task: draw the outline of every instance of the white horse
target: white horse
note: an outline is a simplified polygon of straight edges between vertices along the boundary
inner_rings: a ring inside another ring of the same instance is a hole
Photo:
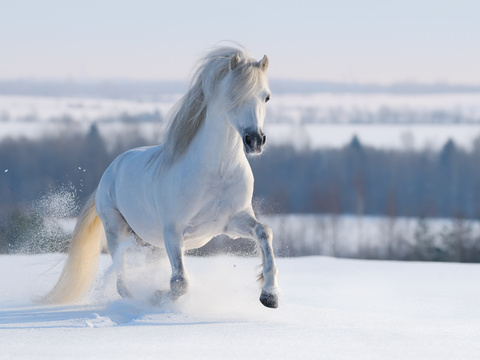
[[[140,243],[166,250],[171,266],[170,290],[167,294],[157,291],[158,297],[167,296],[174,300],[184,294],[188,287],[184,264],[184,251],[201,247],[217,235],[226,234],[233,238],[251,238],[257,241],[263,261],[261,304],[275,309],[278,305],[277,272],[272,245],[272,232],[269,227],[257,221],[252,208],[252,200],[254,179],[246,154],[261,154],[266,137],[262,130],[270,93],[265,72],[268,66],[268,59],[265,55],[258,63],[244,51],[229,47],[218,47],[207,54],[200,62],[189,90],[174,108],[163,145],[133,149],[118,156],[103,174],[97,189],[85,205],[75,229],[68,257],[62,274],[55,287],[44,298],[45,302],[56,303],[72,302],[80,299],[90,287],[95,276],[102,247],[102,226],[105,232],[109,252],[114,260],[122,257],[120,244],[133,234]],[[124,278],[124,269],[121,265],[117,275],[117,290],[122,297],[131,297]]]

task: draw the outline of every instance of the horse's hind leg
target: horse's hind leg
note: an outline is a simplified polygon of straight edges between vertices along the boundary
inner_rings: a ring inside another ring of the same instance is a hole
[[[115,255],[114,260],[116,264],[117,270],[117,282],[116,284],[118,292],[122,298],[133,298],[132,294],[129,290],[127,285],[125,281],[125,273],[127,261],[127,255],[128,249],[121,247],[117,250],[117,254]]]
[[[129,291],[125,281],[125,274],[127,250],[125,246],[122,246],[125,240],[130,234],[130,228],[121,214],[115,208],[110,208],[108,209],[98,209],[100,217],[104,226],[108,248],[115,266],[117,274],[117,290],[122,298],[133,298],[133,294]]]

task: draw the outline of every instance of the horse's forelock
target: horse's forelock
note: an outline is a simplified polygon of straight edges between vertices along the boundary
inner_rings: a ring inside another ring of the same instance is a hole
[[[229,84],[228,92],[230,99],[230,106],[233,108],[237,108],[253,95],[256,89],[262,75],[258,67],[258,63],[254,61],[250,61],[244,64],[231,74],[232,80]]]

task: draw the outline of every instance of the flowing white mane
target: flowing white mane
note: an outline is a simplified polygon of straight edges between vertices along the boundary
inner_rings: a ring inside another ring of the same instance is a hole
[[[214,95],[219,84],[231,70],[231,79],[226,90],[228,96],[226,105],[234,108],[238,106],[251,94],[258,80],[259,74],[259,62],[252,58],[245,49],[238,49],[233,47],[224,46],[215,48],[209,52],[199,61],[197,69],[192,79],[190,88],[174,107],[171,113],[165,136],[164,149],[165,160],[169,163],[173,162],[184,153],[205,119],[208,105]]]

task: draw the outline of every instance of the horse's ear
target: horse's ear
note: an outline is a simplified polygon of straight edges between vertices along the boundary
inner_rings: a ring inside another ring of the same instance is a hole
[[[233,71],[238,65],[241,59],[239,54],[237,53],[236,53],[231,57],[229,65],[230,71]]]
[[[269,64],[269,60],[267,56],[265,54],[264,57],[260,60],[258,64],[259,68],[266,72],[267,69]]]

